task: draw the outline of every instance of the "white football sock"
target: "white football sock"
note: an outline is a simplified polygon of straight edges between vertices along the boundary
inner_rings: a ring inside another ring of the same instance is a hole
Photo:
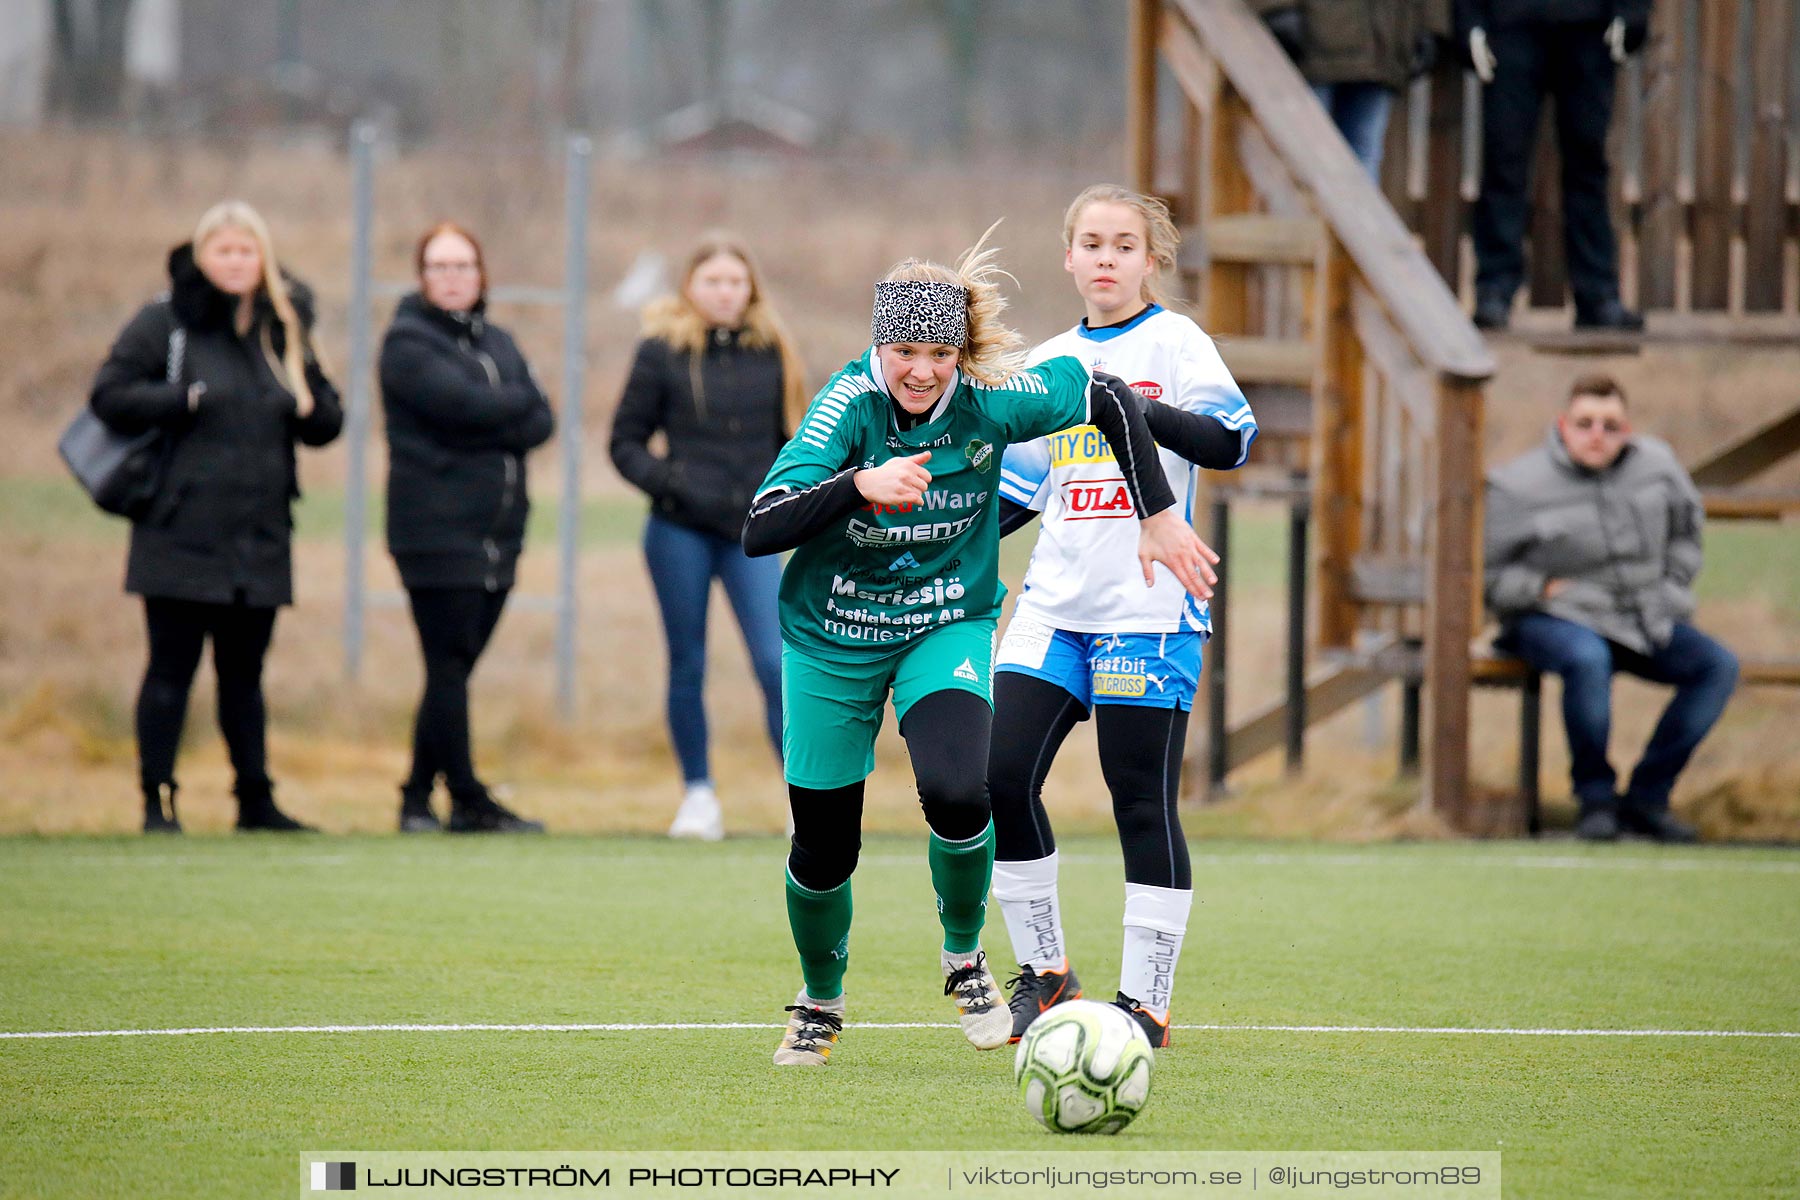
[[[1058,902],[1058,853],[1053,851],[1047,858],[1023,861],[995,861],[993,871],[992,894],[999,903],[1017,962],[1037,970],[1066,968],[1066,952]]]
[[[1124,936],[1120,991],[1162,1019],[1168,1018],[1176,970],[1192,904],[1193,891],[1125,883]]]
[[[827,1000],[818,1000],[812,997],[802,988],[798,994],[794,1003],[798,1006],[808,1008],[814,1008],[841,1016],[846,1012],[846,996],[842,993],[837,997]]]

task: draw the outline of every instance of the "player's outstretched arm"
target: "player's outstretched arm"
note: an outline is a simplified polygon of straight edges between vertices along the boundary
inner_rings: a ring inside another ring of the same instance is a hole
[[[1148,401],[1117,376],[1095,370],[1094,380],[1117,397],[1138,407],[1143,414],[1154,440],[1195,465],[1211,470],[1229,470],[1237,467],[1243,452],[1243,435],[1208,414],[1192,412],[1167,404]]]

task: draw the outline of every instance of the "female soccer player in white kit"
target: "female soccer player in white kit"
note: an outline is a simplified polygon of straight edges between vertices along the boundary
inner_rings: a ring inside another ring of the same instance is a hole
[[[1176,807],[1181,756],[1210,622],[1208,608],[1162,568],[1147,588],[1135,557],[1136,516],[1110,449],[1091,427],[1078,427],[1007,448],[999,488],[1003,534],[1042,514],[1042,526],[1020,596],[997,655],[989,778],[996,846],[993,888],[1022,971],[1012,984],[1013,1041],[1044,1008],[1082,994],[1068,957],[1058,906],[1056,847],[1040,790],[1057,750],[1075,723],[1094,713],[1100,758],[1123,848],[1125,867],[1124,946],[1118,998],[1158,1047],[1167,1046],[1172,987],[1192,900],[1192,873]],[[1142,399],[1173,492],[1190,522],[1196,466],[1228,470],[1244,463],[1257,429],[1251,410],[1208,336],[1193,321],[1159,304],[1158,277],[1173,269],[1179,235],[1161,202],[1113,185],[1096,185],[1078,195],[1064,218],[1065,263],[1086,306],[1086,319],[1035,349],[1032,361],[1073,354],[1097,372],[1122,378]]]

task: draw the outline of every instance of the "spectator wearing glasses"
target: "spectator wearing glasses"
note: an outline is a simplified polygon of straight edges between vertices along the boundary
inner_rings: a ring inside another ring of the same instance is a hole
[[[473,770],[469,720],[469,678],[495,628],[515,578],[529,510],[525,455],[549,439],[555,426],[551,407],[510,335],[486,318],[487,275],[480,245],[471,232],[446,221],[426,231],[414,248],[420,290],[403,298],[381,346],[380,377],[390,457],[386,537],[408,595],[424,658],[425,685],[414,727],[412,768],[401,788],[400,832],[416,834],[445,827],[430,806],[437,779],[444,779],[451,803],[447,828],[453,832],[539,832],[543,826],[500,805]]]
[[[1670,813],[1670,795],[1676,778],[1723,711],[1737,681],[1738,663],[1729,651],[1689,623],[1695,604],[1692,587],[1701,565],[1702,502],[1694,484],[1665,442],[1632,432],[1624,390],[1608,375],[1579,377],[1543,445],[1492,471],[1487,480],[1484,595],[1503,626],[1495,647],[1563,680],[1563,716],[1570,752],[1573,789],[1581,810],[1576,834],[1586,840],[1609,841],[1628,831],[1671,843],[1694,841],[1696,831]],[[1622,795],[1607,755],[1612,675],[1620,670],[1676,689]]]

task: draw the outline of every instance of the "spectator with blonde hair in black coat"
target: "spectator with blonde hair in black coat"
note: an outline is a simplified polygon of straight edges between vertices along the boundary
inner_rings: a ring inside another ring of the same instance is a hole
[[[219,723],[236,777],[237,829],[292,832],[308,828],[277,808],[267,770],[263,667],[278,607],[292,603],[291,506],[299,491],[294,444],[321,446],[337,437],[343,420],[337,393],[321,369],[310,338],[313,316],[310,291],[280,269],[266,223],[248,204],[231,200],[206,211],[192,239],[169,254],[170,292],[142,309],[121,332],[93,383],[90,403],[97,416],[122,433],[160,427],[168,434],[166,469],[156,498],[132,525],[125,588],[144,599],[150,652],[135,715],[146,832],[180,832],[174,768],[192,682],[206,642],[212,644]]]

